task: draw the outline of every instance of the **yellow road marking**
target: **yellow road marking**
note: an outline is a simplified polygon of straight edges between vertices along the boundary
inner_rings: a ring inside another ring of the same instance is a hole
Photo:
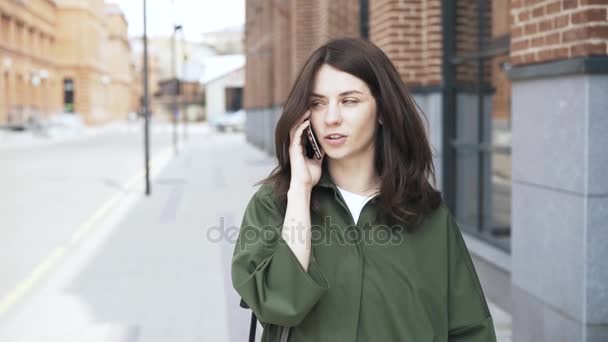
[[[65,253],[65,247],[59,247],[54,249],[52,253],[48,256],[22,281],[0,301],[0,315],[4,314],[7,310],[30,290],[34,287],[34,285],[42,279],[44,275],[46,275]]]
[[[48,256],[24,279],[3,298],[0,301],[0,317],[6,312],[17,302],[23,297],[51,270],[66,253],[67,247],[60,245],[54,249],[52,253]],[[141,171],[129,179],[120,190],[109,199],[74,231],[68,245],[75,245],[95,227],[97,223],[107,215],[121,200],[131,188],[135,188],[138,181],[142,179],[145,171]],[[152,177],[161,171],[161,167],[173,154],[173,147],[168,147],[156,155],[150,162],[150,173]],[[137,189],[143,189],[143,184],[137,185]]]
[[[137,181],[142,179],[144,175],[144,171],[140,171],[126,182],[122,187],[125,191],[120,191],[103,204],[93,215],[79,226],[72,235],[71,244],[76,244],[88,232],[119,203],[121,199],[125,196],[125,192],[131,190],[135,186]],[[171,156],[171,148],[167,148],[153,159],[150,163],[151,165],[151,174],[160,171],[158,165],[163,165],[163,162]]]

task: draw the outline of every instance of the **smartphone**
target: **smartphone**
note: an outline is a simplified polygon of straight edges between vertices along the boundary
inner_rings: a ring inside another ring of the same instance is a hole
[[[322,157],[320,147],[318,143],[313,130],[312,129],[311,125],[310,125],[305,129],[306,133],[307,140],[306,147],[306,154],[308,158],[312,158],[313,156],[320,160]]]

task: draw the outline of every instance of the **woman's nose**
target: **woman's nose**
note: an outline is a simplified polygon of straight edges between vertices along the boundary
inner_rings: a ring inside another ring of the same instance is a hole
[[[342,119],[340,111],[340,109],[337,105],[333,104],[328,104],[326,113],[325,114],[325,123],[328,125],[333,125],[341,123]]]

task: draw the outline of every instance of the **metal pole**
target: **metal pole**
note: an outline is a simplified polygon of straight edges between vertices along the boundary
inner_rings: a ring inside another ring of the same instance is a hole
[[[359,28],[360,37],[361,37],[365,39],[369,39],[369,1],[367,0],[359,0],[359,4],[360,12],[359,19],[360,23]]]
[[[444,199],[451,210],[456,210],[456,180],[458,176],[456,173],[456,149],[454,144],[456,124],[455,112],[456,106],[456,90],[455,67],[452,61],[455,55],[456,47],[455,33],[453,29],[456,24],[456,1],[450,0],[441,0],[441,6],[442,16],[441,20],[442,34],[442,77],[443,81],[442,94],[442,122],[443,126],[442,141],[442,182],[441,186]]]
[[[172,103],[173,137],[174,152],[176,156],[178,154],[178,150],[177,121],[177,94],[178,90],[177,83],[176,62],[175,39],[176,31],[176,27],[174,24],[173,28],[173,32],[171,42],[172,73],[173,75],[172,86],[173,92]]]
[[[185,37],[184,30],[182,25],[180,25],[182,58],[181,71],[182,77],[185,77],[185,65],[187,60],[186,55]],[[188,141],[188,123],[189,121],[187,116],[187,112],[185,109],[182,114],[183,130],[183,137],[184,141]],[[181,105],[184,106],[184,100]]]
[[[150,156],[149,149],[149,107],[148,71],[148,50],[147,43],[146,8],[146,0],[143,0],[143,26],[144,30],[143,37],[144,57],[143,66],[143,74],[144,106],[144,143],[145,165],[145,193],[148,197],[151,191],[150,186],[149,163]]]
[[[485,23],[484,17],[485,13],[485,0],[476,0],[478,23],[477,32],[477,57],[476,61],[477,67],[477,91],[478,129],[478,143],[480,147],[484,144],[485,119],[484,106],[484,58],[482,55],[484,45]],[[478,198],[478,221],[477,228],[480,233],[484,231],[486,226],[485,213],[485,203],[484,170],[485,150],[479,147],[478,152],[478,183],[479,187]]]

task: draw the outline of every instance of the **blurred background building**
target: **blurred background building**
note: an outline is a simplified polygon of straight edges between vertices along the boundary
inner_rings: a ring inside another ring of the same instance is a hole
[[[142,112],[143,45],[141,35],[128,37],[128,21],[118,4],[107,3],[102,0],[32,0],[28,1],[6,0],[0,2],[0,127],[20,127],[46,120],[55,115],[68,113],[90,125],[104,124],[114,120],[126,119],[129,113]],[[243,27],[238,26],[202,33],[198,40],[187,39],[183,31],[189,28],[177,24],[173,34],[149,37],[149,64],[150,110],[153,117],[170,120],[174,101],[177,105],[177,113],[183,113],[182,119],[203,121],[207,119],[204,82],[220,76],[215,69],[216,59],[208,62],[209,57],[234,56],[243,60]],[[231,81],[229,93],[238,88],[236,97],[228,95],[232,103],[222,103],[215,111],[227,108],[242,107],[242,91],[244,79],[237,82]],[[175,83],[180,83],[179,92],[175,93]]]
[[[205,96],[206,100],[207,117],[210,122],[214,122],[223,114],[227,112],[234,112],[242,109],[243,97],[244,75],[245,57],[240,54],[218,56],[207,60],[206,65],[208,71],[203,76],[199,81],[204,85],[206,93]]]
[[[235,91],[241,95],[244,84],[244,76],[234,80],[234,76],[226,86],[216,87],[221,84],[217,79],[244,66],[243,43],[243,27],[230,27],[219,31],[204,32],[199,41],[188,40],[183,33],[186,28],[180,28],[174,37],[154,37],[149,39],[148,43],[150,56],[153,60],[150,65],[151,85],[151,112],[162,117],[169,117],[172,110],[175,82],[180,83],[176,100],[179,113],[183,113],[190,121],[206,121],[223,116],[234,107],[238,110],[242,108],[242,96],[236,96],[237,102],[227,103],[232,98],[230,94]],[[138,57],[136,61],[136,68],[141,70],[143,47],[141,37],[131,39],[134,52]],[[207,83],[213,81],[212,97],[206,93]],[[208,104],[213,107],[208,110]]]
[[[244,102],[247,115],[246,137],[249,142],[274,155],[274,129],[281,112],[281,107],[299,68],[310,53],[329,38],[351,36],[367,38],[384,50],[394,63],[421,110],[429,121],[428,130],[434,150],[438,185],[465,235],[488,297],[513,315],[513,341],[608,341],[608,266],[600,261],[608,257],[606,218],[608,214],[608,179],[601,174],[608,169],[608,119],[608,2],[604,0],[332,0],[296,1],[248,0],[246,4],[245,49],[246,56]]]
[[[20,124],[26,121],[43,119],[55,113],[78,113],[87,124],[102,123],[118,118],[124,118],[134,105],[131,95],[136,87],[130,47],[127,35],[127,22],[117,5],[107,4],[102,0],[79,1],[75,0],[46,0],[14,1],[0,1],[0,60],[2,61],[0,83],[0,125]]]

